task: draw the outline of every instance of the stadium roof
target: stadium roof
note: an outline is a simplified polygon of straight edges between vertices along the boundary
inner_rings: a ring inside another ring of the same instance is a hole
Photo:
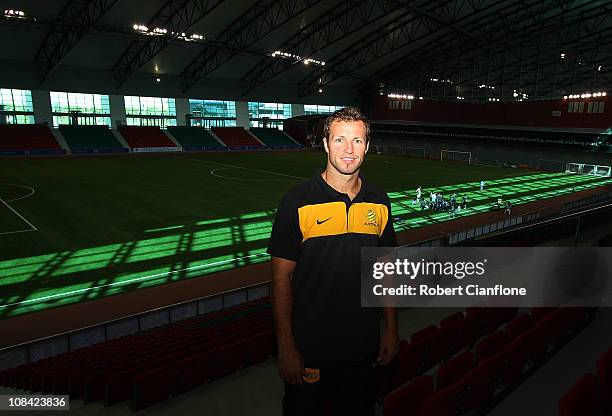
[[[575,93],[609,90],[612,64],[612,3],[608,1],[521,0],[152,0],[146,1],[112,0],[0,0],[5,16],[0,25],[0,36],[13,46],[0,50],[2,84],[17,82],[32,89],[72,88],[81,90],[87,86],[113,93],[137,93],[143,86],[177,96],[210,96],[265,100],[276,97],[293,102],[329,102],[376,93],[403,93],[442,99],[462,97],[472,101],[556,98]]]

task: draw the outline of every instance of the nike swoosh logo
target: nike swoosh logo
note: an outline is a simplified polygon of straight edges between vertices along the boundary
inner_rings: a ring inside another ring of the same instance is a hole
[[[331,219],[333,217],[330,217],[324,220],[317,220],[317,224],[319,225],[322,224],[327,221]]]

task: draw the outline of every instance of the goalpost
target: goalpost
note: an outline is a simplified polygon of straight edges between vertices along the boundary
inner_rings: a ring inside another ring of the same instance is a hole
[[[471,152],[467,151],[463,151],[447,150],[445,149],[440,152],[440,161],[447,160],[458,161],[465,162],[471,165],[472,156]]]
[[[578,163],[570,162],[572,163],[567,163],[565,172],[573,174],[582,174],[595,176],[608,177],[612,176],[612,167],[603,165],[599,165],[583,163]]]

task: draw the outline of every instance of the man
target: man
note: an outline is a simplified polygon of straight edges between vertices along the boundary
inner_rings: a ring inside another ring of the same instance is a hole
[[[484,191],[485,187],[486,184],[484,180],[481,180],[480,183],[480,191]]]
[[[388,196],[366,180],[359,172],[369,145],[369,123],[358,109],[346,108],[335,112],[326,120],[324,146],[327,156],[326,170],[290,191],[282,199],[275,218],[268,251],[272,258],[272,298],[279,354],[279,374],[285,382],[284,415],[320,415],[327,406],[332,406],[332,414],[374,415],[374,400],[372,385],[373,365],[386,365],[393,359],[399,348],[395,307],[382,308],[385,324],[381,339],[379,325],[381,314],[378,308],[361,308],[360,256],[362,247],[395,246],[396,242]]]

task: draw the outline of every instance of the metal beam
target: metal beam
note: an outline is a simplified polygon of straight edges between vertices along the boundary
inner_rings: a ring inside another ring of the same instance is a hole
[[[119,87],[143,66],[173,42],[182,32],[186,32],[196,23],[207,15],[224,1],[222,0],[168,0],[151,20],[147,23],[147,27],[151,29],[158,27],[166,29],[168,33],[162,36],[146,35],[138,35],[123,53],[114,66],[113,73]]]
[[[317,53],[363,28],[374,24],[404,8],[409,4],[409,0],[402,1],[392,0],[351,0],[343,2],[339,5],[335,5],[325,12],[322,17],[305,27],[282,44],[277,49],[300,57],[313,57]],[[284,72],[299,62],[291,60],[268,57],[262,60],[248,71],[241,81],[246,85],[242,95],[245,95],[259,86]]]
[[[231,48],[240,49],[250,47],[263,37],[315,5],[324,1],[322,0],[265,0],[256,2],[251,8],[225,29],[217,39],[220,45],[226,45],[230,47],[206,48],[185,68],[181,75],[183,83],[183,93],[213,71],[231,59],[236,54]]]
[[[45,81],[49,75],[56,67],[59,63],[80,40],[100,19],[103,15],[107,12],[116,4],[118,0],[69,0],[60,13],[58,19],[67,24],[57,25],[53,25],[46,35],[35,56],[34,61],[38,69],[41,83]]]
[[[380,81],[391,84],[415,72],[421,62],[430,62],[433,55],[442,55],[454,53],[456,47],[475,49],[480,49],[482,44],[468,44],[462,39],[457,39],[451,34],[445,34],[445,36],[432,40],[417,50],[412,50],[397,59],[378,75]],[[487,46],[496,34],[503,33],[503,40],[508,39],[507,32],[522,22],[526,21],[528,17],[533,15],[533,11],[524,2],[504,1],[488,6],[488,13],[483,16],[479,15],[477,19],[470,23],[473,32],[486,39]],[[403,68],[411,68],[409,72],[402,71]]]
[[[577,6],[569,7],[567,2],[560,5],[557,11],[547,7],[543,12],[545,16],[529,20],[527,25],[516,27],[509,25],[503,30],[507,23],[501,21],[496,25],[487,27],[487,31],[491,33],[487,42],[488,47],[496,50],[496,59],[503,62],[502,54],[511,47],[507,43],[514,44],[527,38],[527,46],[536,42],[541,33],[550,33],[558,37],[560,32],[567,31],[567,26],[571,23],[566,16],[570,12],[585,11],[584,7],[591,3],[597,5],[588,10],[593,21],[597,21],[604,13],[596,2],[583,3]],[[436,50],[436,54],[444,56],[447,62],[452,62],[452,67],[458,68],[462,66],[461,62],[477,59],[483,53],[483,49],[457,41],[449,41],[443,51],[433,45],[425,49]],[[400,73],[398,69],[405,66],[409,62],[423,62],[429,59],[431,52],[426,52],[418,55],[413,55],[400,59],[385,72],[381,79],[389,83],[399,82],[403,78],[414,78],[427,72],[427,68],[422,65],[417,65],[407,72]],[[484,74],[480,73],[473,78],[468,77],[463,79],[461,84],[469,79],[473,82]],[[543,50],[554,50],[556,43],[553,43]],[[566,20],[559,20],[565,16]],[[595,12],[596,16],[591,15]]]
[[[474,7],[486,7],[468,0],[456,0],[431,2],[421,8],[417,15],[411,11],[389,23],[388,27],[384,30],[380,30],[363,38],[344,51],[332,58],[325,67],[313,71],[298,84],[298,94],[300,98],[310,94],[343,76],[350,75],[364,66],[371,63],[400,49],[439,33],[447,32],[448,27],[439,23],[441,21],[457,24],[475,18],[481,10]],[[457,34],[455,29],[452,34]]]
[[[563,19],[557,14],[549,15],[551,19],[556,19],[559,23],[549,22],[546,18],[541,22],[521,28],[511,39],[503,32],[488,42],[489,47],[485,50],[481,48],[470,48],[457,44],[449,44],[453,49],[437,52],[456,70],[451,74],[443,74],[453,78],[458,85],[464,86],[468,85],[475,86],[488,74],[501,77],[500,81],[504,87],[514,82],[514,88],[533,87],[529,90],[531,98],[544,97],[543,93],[538,93],[537,81],[532,75],[538,72],[537,61],[541,61],[542,69],[546,71],[545,78],[554,78],[569,70],[570,59],[574,57],[572,71],[589,72],[596,61],[587,62],[586,55],[581,58],[583,64],[577,64],[579,54],[571,54],[573,44],[580,45],[580,51],[586,53],[590,51],[596,52],[606,46],[602,39],[609,39],[609,35],[612,30],[612,20],[606,11],[597,6],[590,9],[581,11],[580,16],[571,20]],[[428,69],[422,65],[416,67],[407,74],[398,75],[393,82],[398,82],[403,78],[412,79],[423,78]],[[461,68],[467,68],[471,61],[477,67],[486,67],[493,64],[491,71],[480,70],[472,75]],[[559,55],[559,50],[568,51],[566,59],[561,62]],[[546,90],[546,97],[555,96],[554,88],[550,91]],[[488,59],[485,53],[490,49],[496,52]],[[509,52],[511,60],[506,56]],[[495,85],[501,86],[496,80]],[[424,56],[418,59],[428,59]]]

